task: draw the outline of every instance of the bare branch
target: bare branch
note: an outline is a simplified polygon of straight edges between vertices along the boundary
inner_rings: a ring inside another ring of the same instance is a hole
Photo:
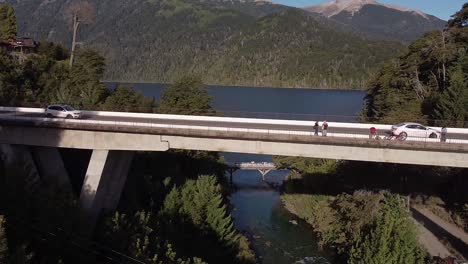
[[[67,5],[64,11],[64,16],[70,29],[73,30],[74,22],[74,18],[76,17],[78,24],[93,24],[96,19],[96,10],[95,6],[91,3],[87,1],[76,1],[76,0]]]
[[[82,24],[90,24],[94,23],[96,18],[95,13],[95,9],[94,5],[86,1],[77,0],[73,1],[65,8],[64,15],[69,27],[72,32],[72,44],[70,57],[69,64],[70,69],[72,68],[74,60],[74,56],[76,44],[76,37],[79,25]]]

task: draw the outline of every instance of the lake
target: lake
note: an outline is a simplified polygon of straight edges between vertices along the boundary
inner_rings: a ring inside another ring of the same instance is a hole
[[[304,120],[313,120],[317,119],[331,121],[353,121],[362,108],[362,104],[365,91],[347,90],[300,89],[294,88],[264,88],[225,86],[208,86],[207,90],[212,97],[212,106],[217,110],[223,112],[226,116],[264,118]],[[156,84],[142,83],[140,84],[129,84],[146,96],[153,97],[159,102],[161,93],[167,84]],[[114,88],[116,83],[107,83],[108,87]]]

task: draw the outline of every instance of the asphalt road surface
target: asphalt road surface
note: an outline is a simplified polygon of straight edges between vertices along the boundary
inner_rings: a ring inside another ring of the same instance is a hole
[[[143,123],[164,124],[181,125],[196,126],[223,127],[238,128],[261,129],[294,131],[307,132],[313,132],[313,126],[314,124],[311,120],[311,124],[307,126],[289,125],[267,124],[244,123],[240,122],[229,122],[207,121],[185,120],[168,119],[148,118],[121,117],[101,116],[84,116],[80,119],[87,120],[112,121],[125,122],[136,122]],[[328,128],[328,133],[334,133],[354,135],[369,135],[369,129],[351,128],[341,128],[330,126]],[[32,117],[43,118],[46,116],[41,113],[19,113],[0,111],[0,124],[1,122],[1,117],[9,117],[13,116],[22,117]],[[447,135],[447,139],[451,139],[468,140],[468,134],[464,134],[450,133],[450,130]],[[385,136],[388,131],[377,130],[377,134],[380,136]],[[320,134],[320,129],[319,130],[319,136]]]

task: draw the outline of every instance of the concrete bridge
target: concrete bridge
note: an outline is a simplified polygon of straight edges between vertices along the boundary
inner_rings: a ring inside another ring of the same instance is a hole
[[[230,174],[230,182],[232,183],[233,179],[232,181],[233,173],[237,170],[255,170],[259,171],[262,176],[262,180],[265,181],[265,178],[267,174],[271,171],[276,169],[276,167],[274,163],[268,162],[255,162],[251,161],[253,162],[239,162],[227,163],[228,167],[228,171]]]
[[[329,122],[328,137],[314,136],[312,127],[315,121],[276,120],[220,117],[170,115],[93,111],[83,111],[83,119],[68,119],[48,118],[44,117],[44,109],[36,108],[16,108],[0,107],[0,143],[12,146],[28,146],[38,155],[46,158],[38,159],[39,167],[45,168],[54,164],[55,177],[58,182],[67,182],[60,157],[56,148],[73,148],[93,150],[80,196],[81,207],[94,218],[103,210],[113,210],[117,206],[134,151],[166,151],[170,149],[196,150],[294,156],[331,159],[353,160],[456,167],[468,167],[468,129],[448,128],[449,134],[447,142],[441,143],[437,139],[423,138],[410,138],[406,141],[384,140],[372,140],[368,138],[369,129],[372,125],[380,131],[390,130],[390,125]]]

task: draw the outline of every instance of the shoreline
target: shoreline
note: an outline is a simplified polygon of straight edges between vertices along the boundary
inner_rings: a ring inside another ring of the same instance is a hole
[[[271,86],[263,85],[259,86],[251,85],[228,85],[212,83],[204,83],[211,88],[231,88],[235,87],[242,88],[248,88],[271,89],[287,89],[310,90],[322,90],[345,91],[366,91],[366,88],[354,88],[332,87],[324,88],[314,87],[292,86]],[[172,84],[167,82],[145,81],[137,81],[133,80],[129,81],[123,80],[101,80],[100,83],[116,83],[133,85],[138,84],[150,84],[167,85]]]

